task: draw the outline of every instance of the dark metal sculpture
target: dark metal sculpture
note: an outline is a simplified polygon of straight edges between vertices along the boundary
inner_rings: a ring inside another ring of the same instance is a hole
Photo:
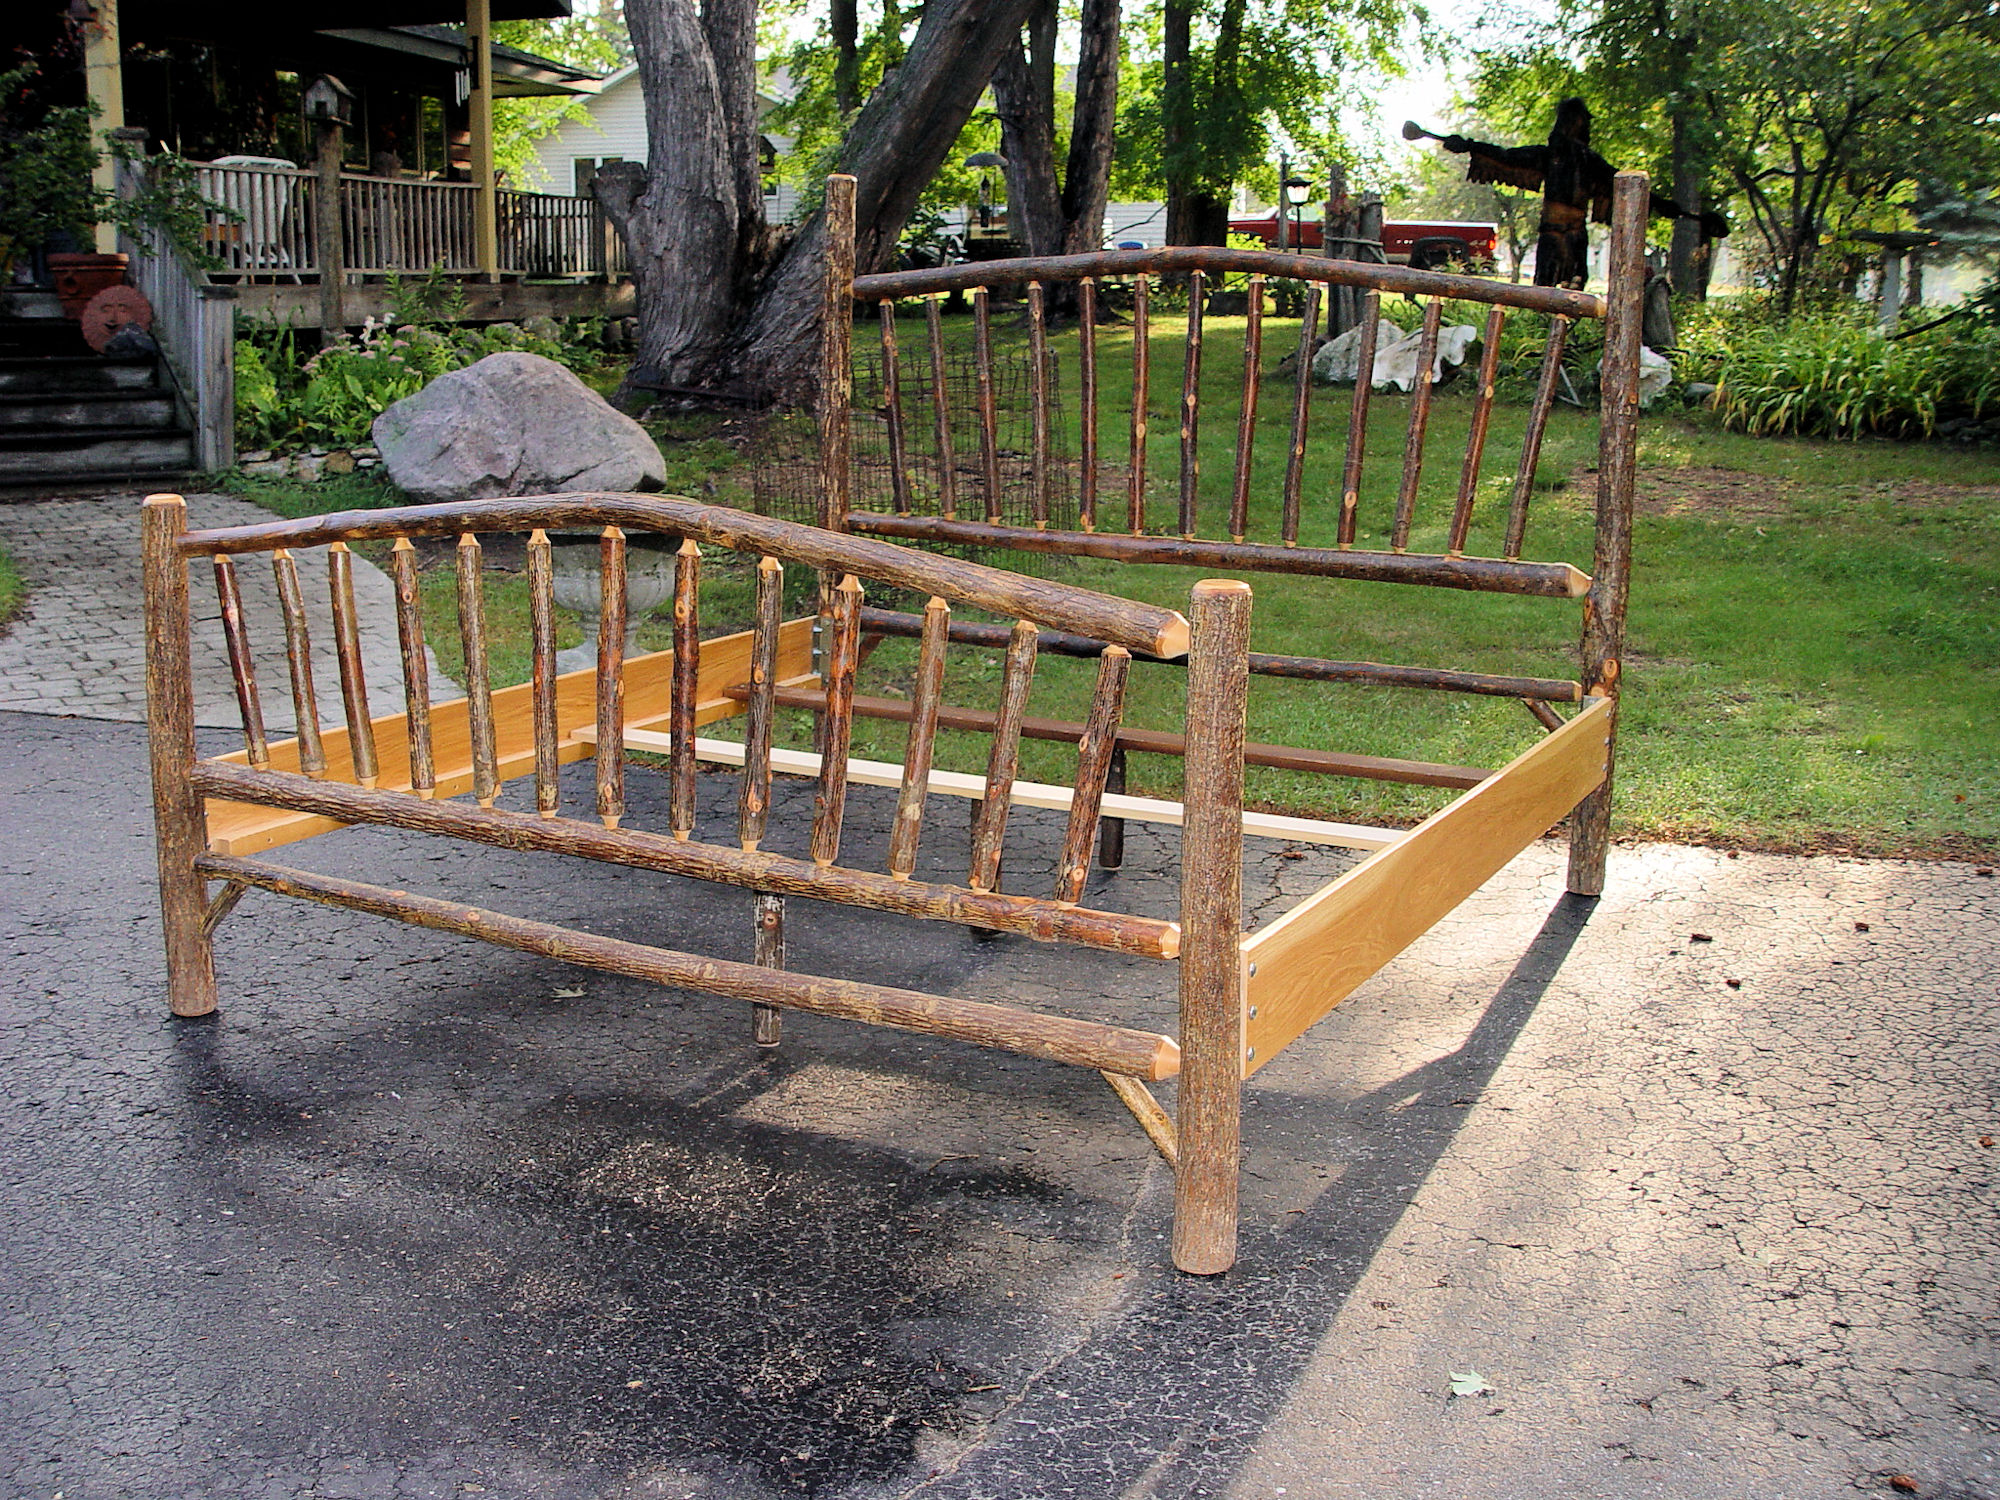
[[[1442,136],[1407,121],[1402,129],[1406,139],[1437,139],[1448,152],[1470,155],[1466,176],[1472,183],[1498,183],[1544,193],[1536,256],[1536,285],[1581,287],[1588,275],[1587,223],[1610,223],[1613,182],[1617,169],[1589,146],[1591,114],[1582,98],[1561,101],[1546,144],[1506,147],[1453,134]],[[1687,211],[1670,199],[1655,193],[1649,199],[1653,215],[1699,219],[1705,240],[1725,236],[1730,226],[1718,213]]]

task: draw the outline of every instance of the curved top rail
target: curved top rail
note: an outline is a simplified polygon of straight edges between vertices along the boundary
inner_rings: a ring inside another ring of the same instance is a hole
[[[296,520],[186,532],[177,540],[180,553],[191,556],[233,554],[364,539],[610,526],[657,531],[723,547],[844,572],[914,590],[1010,618],[1020,618],[1170,659],[1187,654],[1189,623],[1176,611],[874,540],[681,498],[642,494],[580,493],[341,512]]]
[[[1518,285],[1481,278],[1283,252],[1239,250],[1208,246],[1170,246],[1154,249],[995,260],[855,277],[851,288],[856,299],[875,300],[972,289],[1007,282],[1072,280],[1090,277],[1134,275],[1143,272],[1246,272],[1416,295],[1446,297],[1572,317],[1604,318],[1607,304],[1601,295],[1559,288]]]

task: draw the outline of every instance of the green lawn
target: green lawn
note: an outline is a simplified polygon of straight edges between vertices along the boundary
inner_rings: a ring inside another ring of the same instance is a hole
[[[0,627],[4,627],[18,612],[25,600],[25,586],[11,558],[4,550],[0,550]]]
[[[2000,718],[2000,456],[1921,445],[1754,439],[1718,431],[1702,416],[1667,414],[1645,420],[1617,821],[1624,834],[1770,848],[1988,857],[2000,844],[2000,763],[1992,727]],[[1573,676],[1577,607],[1558,601],[1248,574],[1256,594],[1253,647],[1262,651]],[[1252,689],[1252,738],[1460,763],[1498,765],[1540,733],[1520,705],[1503,700],[1261,680]],[[1588,566],[1595,418],[1564,406],[1550,422],[1525,556]],[[1201,442],[1204,532],[1218,536],[1233,467],[1243,319],[1208,318]],[[1406,822],[1438,805],[1442,793],[1253,770],[1251,800],[1274,810]],[[1154,525],[1169,524],[1177,491],[1181,324],[1155,317],[1148,463]],[[1251,536],[1273,538],[1292,387],[1275,366],[1297,340],[1297,323],[1268,318]],[[1437,393],[1412,551],[1440,550],[1472,406],[1468,381]],[[748,485],[725,420],[676,416],[662,433],[676,488],[741,502]],[[1329,544],[1350,397],[1344,391],[1313,391],[1302,543]],[[1378,392],[1372,411],[1359,545],[1386,546],[1410,398]],[[1526,405],[1517,393],[1496,407],[1469,553],[1496,556]],[[1088,586],[1180,606],[1197,572],[1084,560],[1061,575]],[[1132,336],[1113,327],[1100,332],[1106,461],[1122,463]],[[1089,666],[1052,660],[1042,667],[1031,712],[1075,716],[1088,697]],[[1177,728],[1179,672],[1135,671],[1128,722]],[[955,702],[991,703],[998,663],[963,650],[952,681]],[[911,644],[890,641],[870,660],[863,691],[898,691],[914,663]],[[1024,746],[1024,776],[1064,781],[1073,749]],[[1172,793],[1179,762],[1135,756],[1132,790]],[[495,630],[503,638],[526,617],[518,583],[495,579]],[[450,670],[448,572],[435,574],[434,641]],[[709,613],[741,618],[743,584],[720,571]],[[900,728],[864,724],[855,753],[894,755]],[[984,749],[968,737],[948,737],[939,762],[978,770]],[[365,503],[359,493],[317,498],[292,492],[280,502],[288,512]],[[1054,336],[1074,423],[1075,332]],[[922,323],[900,324],[905,361],[922,357]],[[1001,350],[1026,343],[1025,329],[995,320]],[[948,324],[954,345],[969,341],[969,320]],[[270,504],[272,486],[244,491]]]

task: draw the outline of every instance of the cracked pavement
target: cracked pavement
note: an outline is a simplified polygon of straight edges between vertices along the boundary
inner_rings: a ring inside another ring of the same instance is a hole
[[[1998,882],[1962,865],[1781,858],[1658,846],[1617,849],[1602,902],[1564,898],[1560,847],[1537,845],[1262,1074],[1246,1093],[1243,1259],[1227,1277],[1197,1281],[1168,1270],[1169,1175],[1093,1074],[810,1016],[787,1016],[785,1047],[760,1056],[741,1007],[254,892],[219,931],[220,1015],[175,1023],[161,997],[142,730],[129,724],[0,712],[6,984],[0,988],[0,1494],[25,1497],[820,1497],[1573,1496],[1788,1497],[1891,1493],[1891,1475],[1940,1500],[2000,1498],[2000,1384],[1995,1371]],[[364,829],[283,848],[274,858],[609,933],[747,959],[749,897],[669,878]],[[793,966],[1160,1027],[1172,1014],[1169,967],[792,901]],[[1171,912],[1171,833],[1132,825],[1125,872],[1094,875],[1091,899]],[[1352,856],[1255,844],[1249,889],[1266,918],[1326,880]],[[1039,884],[1060,841],[1060,821],[1022,808],[1010,825],[1010,879]],[[878,854],[893,797],[860,790],[850,818],[861,863]],[[630,826],[665,824],[665,778],[633,768]],[[963,861],[963,818],[938,818],[925,860]],[[704,820],[728,828],[732,778],[703,776]],[[809,808],[810,788],[783,783],[778,813]],[[1486,1394],[1451,1397],[1453,1375],[1478,1375]]]

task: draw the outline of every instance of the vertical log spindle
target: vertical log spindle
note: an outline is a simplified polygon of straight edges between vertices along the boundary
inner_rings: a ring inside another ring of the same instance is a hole
[[[1362,333],[1358,348],[1357,377],[1351,401],[1349,424],[1344,460],[1340,508],[1337,526],[1337,545],[1349,549],[1355,543],[1358,521],[1358,499],[1367,442],[1367,425],[1373,385],[1372,376],[1377,350],[1380,321],[1380,292],[1371,288],[1362,299],[1361,324]]]
[[[753,897],[753,919],[755,927],[754,963],[760,967],[783,969],[786,963],[784,932],[784,896],[760,892]],[[753,1001],[753,1039],[756,1046],[769,1048],[778,1046],[782,1039],[782,1008]]]
[[[975,288],[972,296],[975,328],[975,377],[986,521],[996,523],[1002,520],[1002,497],[997,435],[997,412],[994,392],[989,297],[987,288]]]
[[[1549,334],[1525,433],[1522,456],[1515,480],[1502,556],[1508,560],[1518,560],[1524,543],[1529,510],[1542,443],[1562,375],[1562,356],[1571,322],[1565,315],[1551,316]]]
[[[339,676],[351,761],[357,785],[374,788],[379,780],[379,767],[361,651],[353,587],[352,552],[345,542],[335,541],[328,548],[329,594]]]
[[[1098,380],[1096,330],[1097,304],[1095,279],[1086,277],[1079,281],[1080,322],[1079,328],[1080,434],[1079,519],[1084,532],[1095,532],[1098,500],[1099,429],[1098,416]]]
[[[896,311],[893,299],[880,300],[878,309],[883,370],[883,405],[889,449],[891,486],[894,508],[897,514],[908,515],[911,510],[911,495],[907,465],[906,440],[900,389],[900,373],[896,326]]]
[[[1193,539],[1198,525],[1198,494],[1200,467],[1198,443],[1199,407],[1205,291],[1205,274],[1198,269],[1189,274],[1189,295],[1180,418],[1179,533],[1185,539]]]
[[[435,777],[427,655],[421,609],[421,594],[415,549],[407,537],[397,537],[391,557],[406,713],[406,730],[411,788],[420,798],[428,800],[434,797]]]
[[[293,697],[301,771],[313,778],[323,778],[328,770],[321,732],[311,663],[308,624],[296,563],[288,549],[278,548],[272,554],[274,578],[285,627],[287,657]]]
[[[1116,816],[1101,819],[1098,852],[1098,862],[1101,869],[1114,870],[1122,867],[1124,842],[1125,820]],[[1125,748],[1114,743],[1105,780],[1106,793],[1123,794],[1127,786],[1127,762]]]
[[[947,601],[933,596],[926,605],[911,701],[911,714],[904,759],[902,781],[889,845],[888,870],[898,878],[908,878],[914,870],[926,804],[929,774],[932,764],[951,613]]]
[[[1442,311],[1442,299],[1434,297],[1427,300],[1421,330],[1416,373],[1411,395],[1411,404],[1404,449],[1402,473],[1392,531],[1391,549],[1399,554],[1406,551],[1414,516],[1423,463],[1423,451],[1433,391],[1433,376]]]
[[[1497,304],[1490,308],[1482,340],[1482,355],[1464,463],[1447,543],[1447,554],[1457,557],[1463,553],[1476,500],[1479,475],[1495,392],[1500,339],[1505,317],[1505,308]]]
[[[1079,744],[1074,792],[1056,884],[1055,900],[1073,905],[1081,899],[1087,880],[1093,848],[1097,842],[1102,800],[1112,755],[1116,749],[1131,654],[1119,646],[1108,646],[1100,658],[1096,687]]]
[[[244,732],[248,762],[253,769],[264,770],[270,767],[268,744],[251,651],[244,622],[241,596],[233,560],[228,554],[217,554],[213,561],[221,617],[234,685]]]
[[[767,827],[771,786],[771,745],[774,721],[779,632],[782,624],[783,596],[783,567],[776,558],[765,556],[758,562],[749,685],[745,719],[745,760],[739,796],[739,842],[745,851],[756,851]]]
[[[606,827],[616,828],[623,815],[624,643],[627,609],[626,539],[620,527],[606,526],[600,540],[600,614],[596,679],[596,724],[595,771],[597,815]]]
[[[821,766],[816,798],[809,854],[816,865],[827,866],[836,862],[841,838],[853,717],[854,686],[859,654],[859,620],[864,591],[856,578],[847,574],[833,592],[831,612],[832,635],[825,678],[825,703]]]
[[[1254,452],[1255,429],[1261,380],[1262,313],[1264,278],[1254,274],[1249,280],[1245,335],[1243,382],[1238,424],[1236,457],[1228,524],[1231,540],[1240,543],[1245,539]]]
[[[204,921],[208,904],[206,882],[194,866],[208,846],[204,801],[192,787],[196,756],[191,650],[192,615],[187,564],[175,544],[186,528],[186,503],[180,495],[148,495],[142,509],[142,549],[148,736],[156,837],[156,851],[169,1005],[176,1017],[208,1015],[217,1005],[211,945]]]
[[[819,376],[816,410],[821,462],[820,526],[845,533],[851,501],[853,279],[855,271],[855,177],[836,173],[827,179],[824,209],[824,281],[821,314]]]
[[[1242,934],[1242,811],[1250,589],[1240,581],[1206,580],[1194,586],[1188,611],[1192,628],[1188,673],[1181,910],[1180,995],[1182,1064],[1176,1125],[1178,1144],[1172,1250],[1175,1266],[1191,1274],[1219,1274],[1234,1264],[1237,1237],[1241,1083],[1245,1070]]]
[[[467,696],[474,797],[481,807],[491,807],[498,794],[499,782],[483,594],[483,550],[474,533],[461,533],[456,552],[457,600]]]
[[[1050,509],[1049,434],[1049,353],[1047,346],[1045,292],[1041,282],[1031,281],[1027,287],[1030,340],[1031,438],[1031,517],[1038,529],[1047,529]]]
[[[948,404],[946,364],[941,323],[940,300],[936,294],[925,298],[933,402],[934,434],[938,471],[939,515],[947,519],[955,518],[957,510],[957,475]]]
[[[975,813],[968,884],[975,890],[988,891],[997,888],[1006,826],[1018,761],[1020,734],[1037,658],[1039,631],[1031,621],[1017,621],[1011,632],[1005,657],[1001,697],[993,730],[984,793]]]
[[[553,556],[552,543],[543,528],[532,531],[526,548],[527,576],[529,581],[532,676],[532,707],[537,813],[542,818],[554,818],[560,809],[560,772],[558,754],[557,672],[553,591]]]
[[[1142,272],[1134,278],[1132,377],[1132,395],[1128,457],[1128,530],[1133,535],[1143,535],[1146,525],[1146,445],[1147,441],[1150,361],[1149,276]]]
[[[674,657],[669,714],[671,741],[669,756],[670,832],[677,841],[690,839],[696,817],[696,782],[695,733],[699,691],[700,645],[698,599],[701,562],[699,547],[692,538],[684,538],[677,555],[672,623]]]
[[[1301,510],[1303,474],[1310,410],[1311,381],[1322,289],[1317,283],[1308,286],[1296,360],[1297,364],[1290,443],[1283,489],[1281,540],[1284,546],[1297,546]]]

